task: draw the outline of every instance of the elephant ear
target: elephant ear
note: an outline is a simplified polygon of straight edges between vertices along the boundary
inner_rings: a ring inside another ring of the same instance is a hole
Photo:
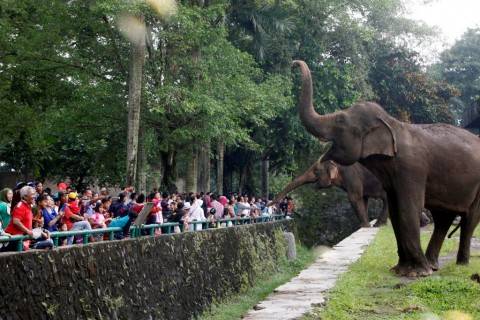
[[[381,118],[377,118],[377,123],[364,135],[362,143],[362,158],[366,158],[372,155],[382,155],[392,157],[396,155],[397,151],[396,138],[395,133],[392,128],[385,120]]]
[[[335,180],[338,176],[339,172],[338,171],[338,167],[331,161],[329,161],[328,170],[328,172],[330,180]]]

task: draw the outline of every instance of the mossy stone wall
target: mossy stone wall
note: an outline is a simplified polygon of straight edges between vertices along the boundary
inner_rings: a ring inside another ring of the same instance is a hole
[[[104,242],[47,251],[36,251],[0,255],[0,319],[190,319],[201,313],[213,302],[251,286],[260,275],[273,272],[279,262],[285,259],[286,249],[283,230],[295,231],[294,221],[290,220],[228,228],[119,241]]]

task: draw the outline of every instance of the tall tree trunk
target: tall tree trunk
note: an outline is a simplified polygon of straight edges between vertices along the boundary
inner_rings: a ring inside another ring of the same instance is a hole
[[[142,77],[143,79],[143,68],[145,61],[145,42],[144,40],[137,43],[132,43],[129,72],[128,116],[127,156],[126,185],[134,185],[136,178],[137,160],[138,140],[141,105]]]
[[[263,198],[267,200],[269,196],[269,160],[268,156],[262,159],[261,172],[261,193]]]
[[[240,196],[241,195],[244,193],[245,189],[246,180],[247,174],[247,166],[246,164],[241,168],[240,173],[239,182],[239,186],[238,190]]]
[[[216,189],[217,194],[222,195],[223,193],[224,168],[224,156],[225,146],[223,141],[219,141],[217,144],[217,168],[216,187],[217,191]]]
[[[146,194],[147,190],[147,164],[145,144],[145,129],[143,125],[142,125],[139,130],[138,154],[137,157],[137,185],[136,189],[140,192]]]
[[[230,172],[229,184],[230,188],[230,192],[234,192],[235,191],[234,188],[234,171],[233,168]]]
[[[199,152],[198,178],[198,184],[197,184],[199,191],[207,192],[210,191],[210,142],[206,142],[201,145]]]
[[[195,147],[192,146],[192,147],[190,151],[186,175],[185,180],[185,192],[197,192],[197,177],[198,171],[197,173],[198,165],[198,153]]]
[[[168,152],[162,154],[162,157],[164,169],[164,173],[162,177],[162,185],[165,190],[171,193],[177,191],[177,188],[175,183],[176,177],[176,153],[174,149],[170,147]]]
[[[150,182],[149,182],[151,189],[161,190],[161,182],[163,174],[163,167],[161,159],[154,163],[150,164],[149,169],[150,167],[151,177]]]
[[[254,189],[253,180],[253,175],[252,177],[253,172],[252,170],[253,166],[251,165],[253,165],[251,161],[248,161],[247,165],[246,166],[246,171],[244,183],[244,193],[248,194],[250,197],[253,193]]]

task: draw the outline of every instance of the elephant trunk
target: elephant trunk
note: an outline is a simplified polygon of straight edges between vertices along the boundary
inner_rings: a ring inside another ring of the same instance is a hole
[[[306,172],[300,176],[296,178],[291,182],[272,200],[271,205],[276,204],[282,201],[288,193],[297,188],[305,184],[309,183],[313,183],[316,179],[316,177],[312,170],[311,169]]]
[[[313,106],[313,90],[312,79],[310,70],[305,62],[300,60],[294,60],[292,65],[300,67],[301,73],[302,84],[299,102],[298,106],[300,119],[307,130],[312,134],[321,140],[328,141],[332,140],[331,130],[335,115],[321,115],[316,112]]]

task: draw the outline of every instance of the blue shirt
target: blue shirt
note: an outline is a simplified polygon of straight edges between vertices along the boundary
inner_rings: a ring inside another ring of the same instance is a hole
[[[56,231],[58,231],[57,224],[55,224],[51,226],[47,225],[59,214],[53,208],[51,212],[49,212],[46,208],[42,209],[42,213],[44,221],[44,228],[51,232]]]

